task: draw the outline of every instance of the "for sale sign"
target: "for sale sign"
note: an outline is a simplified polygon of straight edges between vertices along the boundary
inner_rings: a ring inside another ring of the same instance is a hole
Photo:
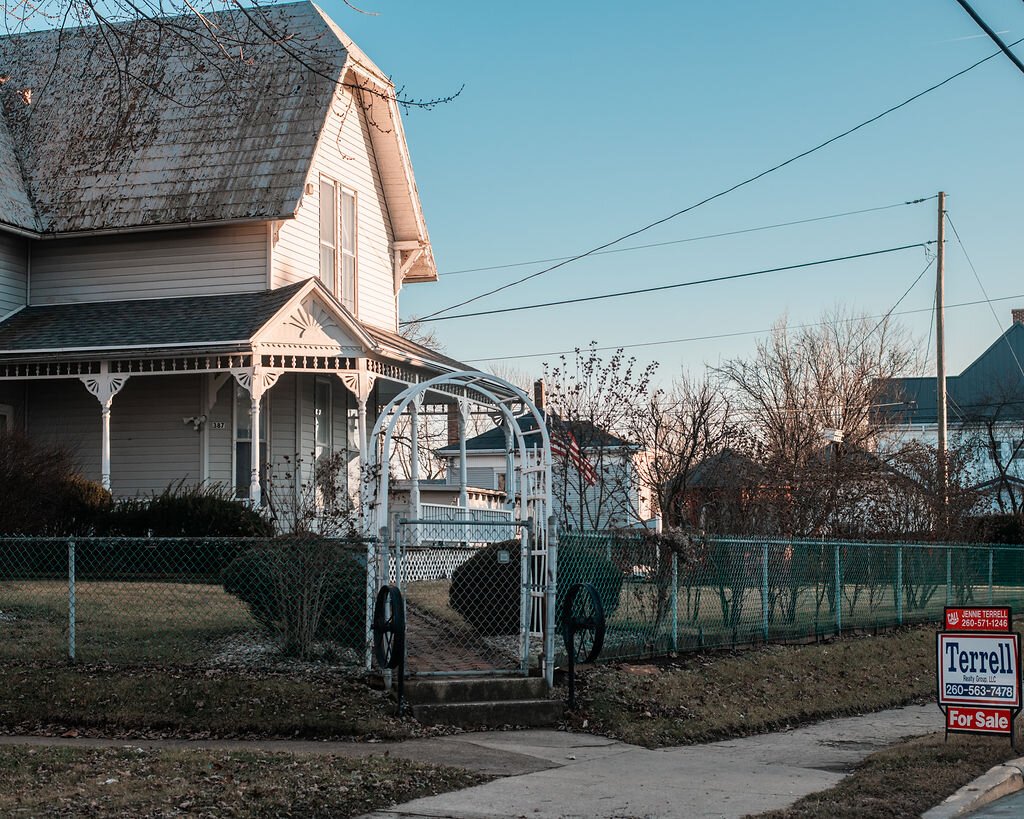
[[[978,733],[993,733],[1011,736],[1014,713],[1011,709],[981,708],[976,707],[949,706],[946,711],[946,731],[951,732]]]
[[[1003,634],[985,633],[956,633],[940,632],[937,639],[938,667],[938,700],[940,705],[960,705],[999,706],[1017,709],[1021,708],[1020,664],[1020,635],[1015,633]]]
[[[957,608],[947,607],[945,611],[945,630],[963,632],[1010,632],[1011,616],[1011,611],[1009,607],[979,607],[971,608],[961,607]]]

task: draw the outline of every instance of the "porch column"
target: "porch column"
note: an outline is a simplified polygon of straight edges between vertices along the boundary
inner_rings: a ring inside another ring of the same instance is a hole
[[[466,434],[468,406],[466,401],[460,399],[458,405],[458,428],[460,459],[460,468],[459,473],[460,485],[459,504],[462,509],[468,510]],[[468,518],[468,512],[464,516]]]
[[[262,463],[260,445],[260,427],[261,401],[264,394],[275,384],[282,373],[280,370],[269,370],[259,366],[250,368],[232,368],[231,373],[239,384],[249,392],[251,400],[250,409],[250,435],[251,445],[249,498],[253,508],[258,509],[262,506],[262,495],[260,481],[260,471]]]
[[[421,516],[421,504],[419,478],[419,461],[418,444],[419,422],[419,409],[421,401],[421,396],[417,395],[410,404],[410,437],[411,441],[410,480],[410,511],[412,518],[418,520]]]
[[[506,477],[505,481],[506,501],[506,506],[510,509],[514,509],[515,503],[515,459],[513,431],[511,427],[511,423],[508,419],[504,419],[506,463]]]
[[[100,371],[99,375],[79,376],[81,380],[89,392],[94,395],[100,403],[101,409],[101,485],[109,492],[111,488],[110,443],[110,421],[112,400],[121,389],[129,376],[124,374],[110,374],[109,369],[109,363],[105,361],[100,363]]]

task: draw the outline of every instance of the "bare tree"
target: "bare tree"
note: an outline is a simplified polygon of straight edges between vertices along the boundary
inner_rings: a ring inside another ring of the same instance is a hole
[[[994,499],[1000,511],[1005,514],[1020,515],[1024,509],[1024,486],[1020,478],[1021,461],[1024,456],[1024,395],[1019,379],[1013,378],[996,385],[977,404],[958,408],[960,415],[960,445],[973,451],[976,455],[978,478]]]
[[[636,460],[638,476],[643,484],[649,487],[666,528],[676,529],[690,524],[693,513],[692,481],[698,467],[711,465],[712,459],[736,441],[738,432],[729,399],[713,381],[706,377],[698,380],[684,373],[666,390],[654,393],[642,411],[630,417],[629,437],[640,446],[642,453]]]
[[[628,438],[634,418],[648,406],[651,379],[657,365],[639,366],[635,358],[626,356],[619,349],[605,362],[592,344],[587,350],[577,349],[572,358],[562,355],[555,366],[544,365],[547,396],[546,416],[555,446],[561,452],[554,458],[553,493],[563,526],[585,530],[627,525],[638,522],[642,514],[641,492],[646,491],[638,479],[636,460],[641,448]]]
[[[763,525],[791,535],[817,536],[859,524],[888,465],[875,452],[886,406],[892,403],[890,381],[911,367],[916,358],[906,332],[886,318],[879,321],[837,310],[825,314],[820,323],[789,330],[785,318],[776,324],[768,338],[758,343],[752,358],[728,361],[718,369],[744,419],[751,454],[765,469],[759,494]]]

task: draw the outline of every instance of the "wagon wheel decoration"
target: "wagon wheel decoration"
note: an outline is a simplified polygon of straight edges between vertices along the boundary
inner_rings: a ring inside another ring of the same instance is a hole
[[[569,589],[563,608],[563,635],[567,652],[574,663],[589,663],[595,661],[602,649],[605,633],[605,617],[602,603],[596,588],[590,583],[576,583]]]
[[[403,597],[397,586],[390,585],[380,588],[375,602],[373,622],[374,652],[379,667],[386,669],[395,669],[403,662],[405,650],[405,609]]]

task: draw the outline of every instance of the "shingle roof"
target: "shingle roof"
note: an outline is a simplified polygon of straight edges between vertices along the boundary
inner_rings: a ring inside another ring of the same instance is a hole
[[[331,98],[348,53],[318,8],[307,2],[262,7],[258,13],[235,10],[206,15],[227,43],[238,42],[245,59],[230,62],[217,55],[215,44],[187,32],[202,25],[197,16],[176,18],[181,38],[147,19],[118,26],[116,36],[133,73],[144,76],[144,82],[124,82],[93,28],[38,32],[0,37],[0,75],[8,76],[0,92],[14,150],[9,146],[5,128],[0,127],[0,222],[44,232],[68,232],[202,221],[283,218],[294,214]],[[255,30],[256,25],[291,35],[286,49]],[[150,89],[153,84],[175,96],[175,100]],[[24,101],[23,90],[31,89],[31,103]]]
[[[1024,373],[1020,370],[1024,362],[1024,325],[1015,322],[958,376],[947,376],[947,415],[951,422],[995,413],[1004,420],[1024,420]],[[888,414],[892,420],[904,423],[933,424],[937,422],[936,378],[932,377],[892,379],[888,384],[887,393],[889,400],[911,402],[908,409],[897,408]]]
[[[0,323],[0,355],[45,351],[64,351],[80,349],[108,349],[192,345],[199,346],[223,344],[248,340],[288,302],[306,283],[301,282],[283,288],[243,294],[104,302],[27,307]]]
[[[408,339],[398,334],[368,325],[363,326],[376,343],[411,357],[445,365],[457,371],[464,371],[473,370],[474,368],[442,353]]]

